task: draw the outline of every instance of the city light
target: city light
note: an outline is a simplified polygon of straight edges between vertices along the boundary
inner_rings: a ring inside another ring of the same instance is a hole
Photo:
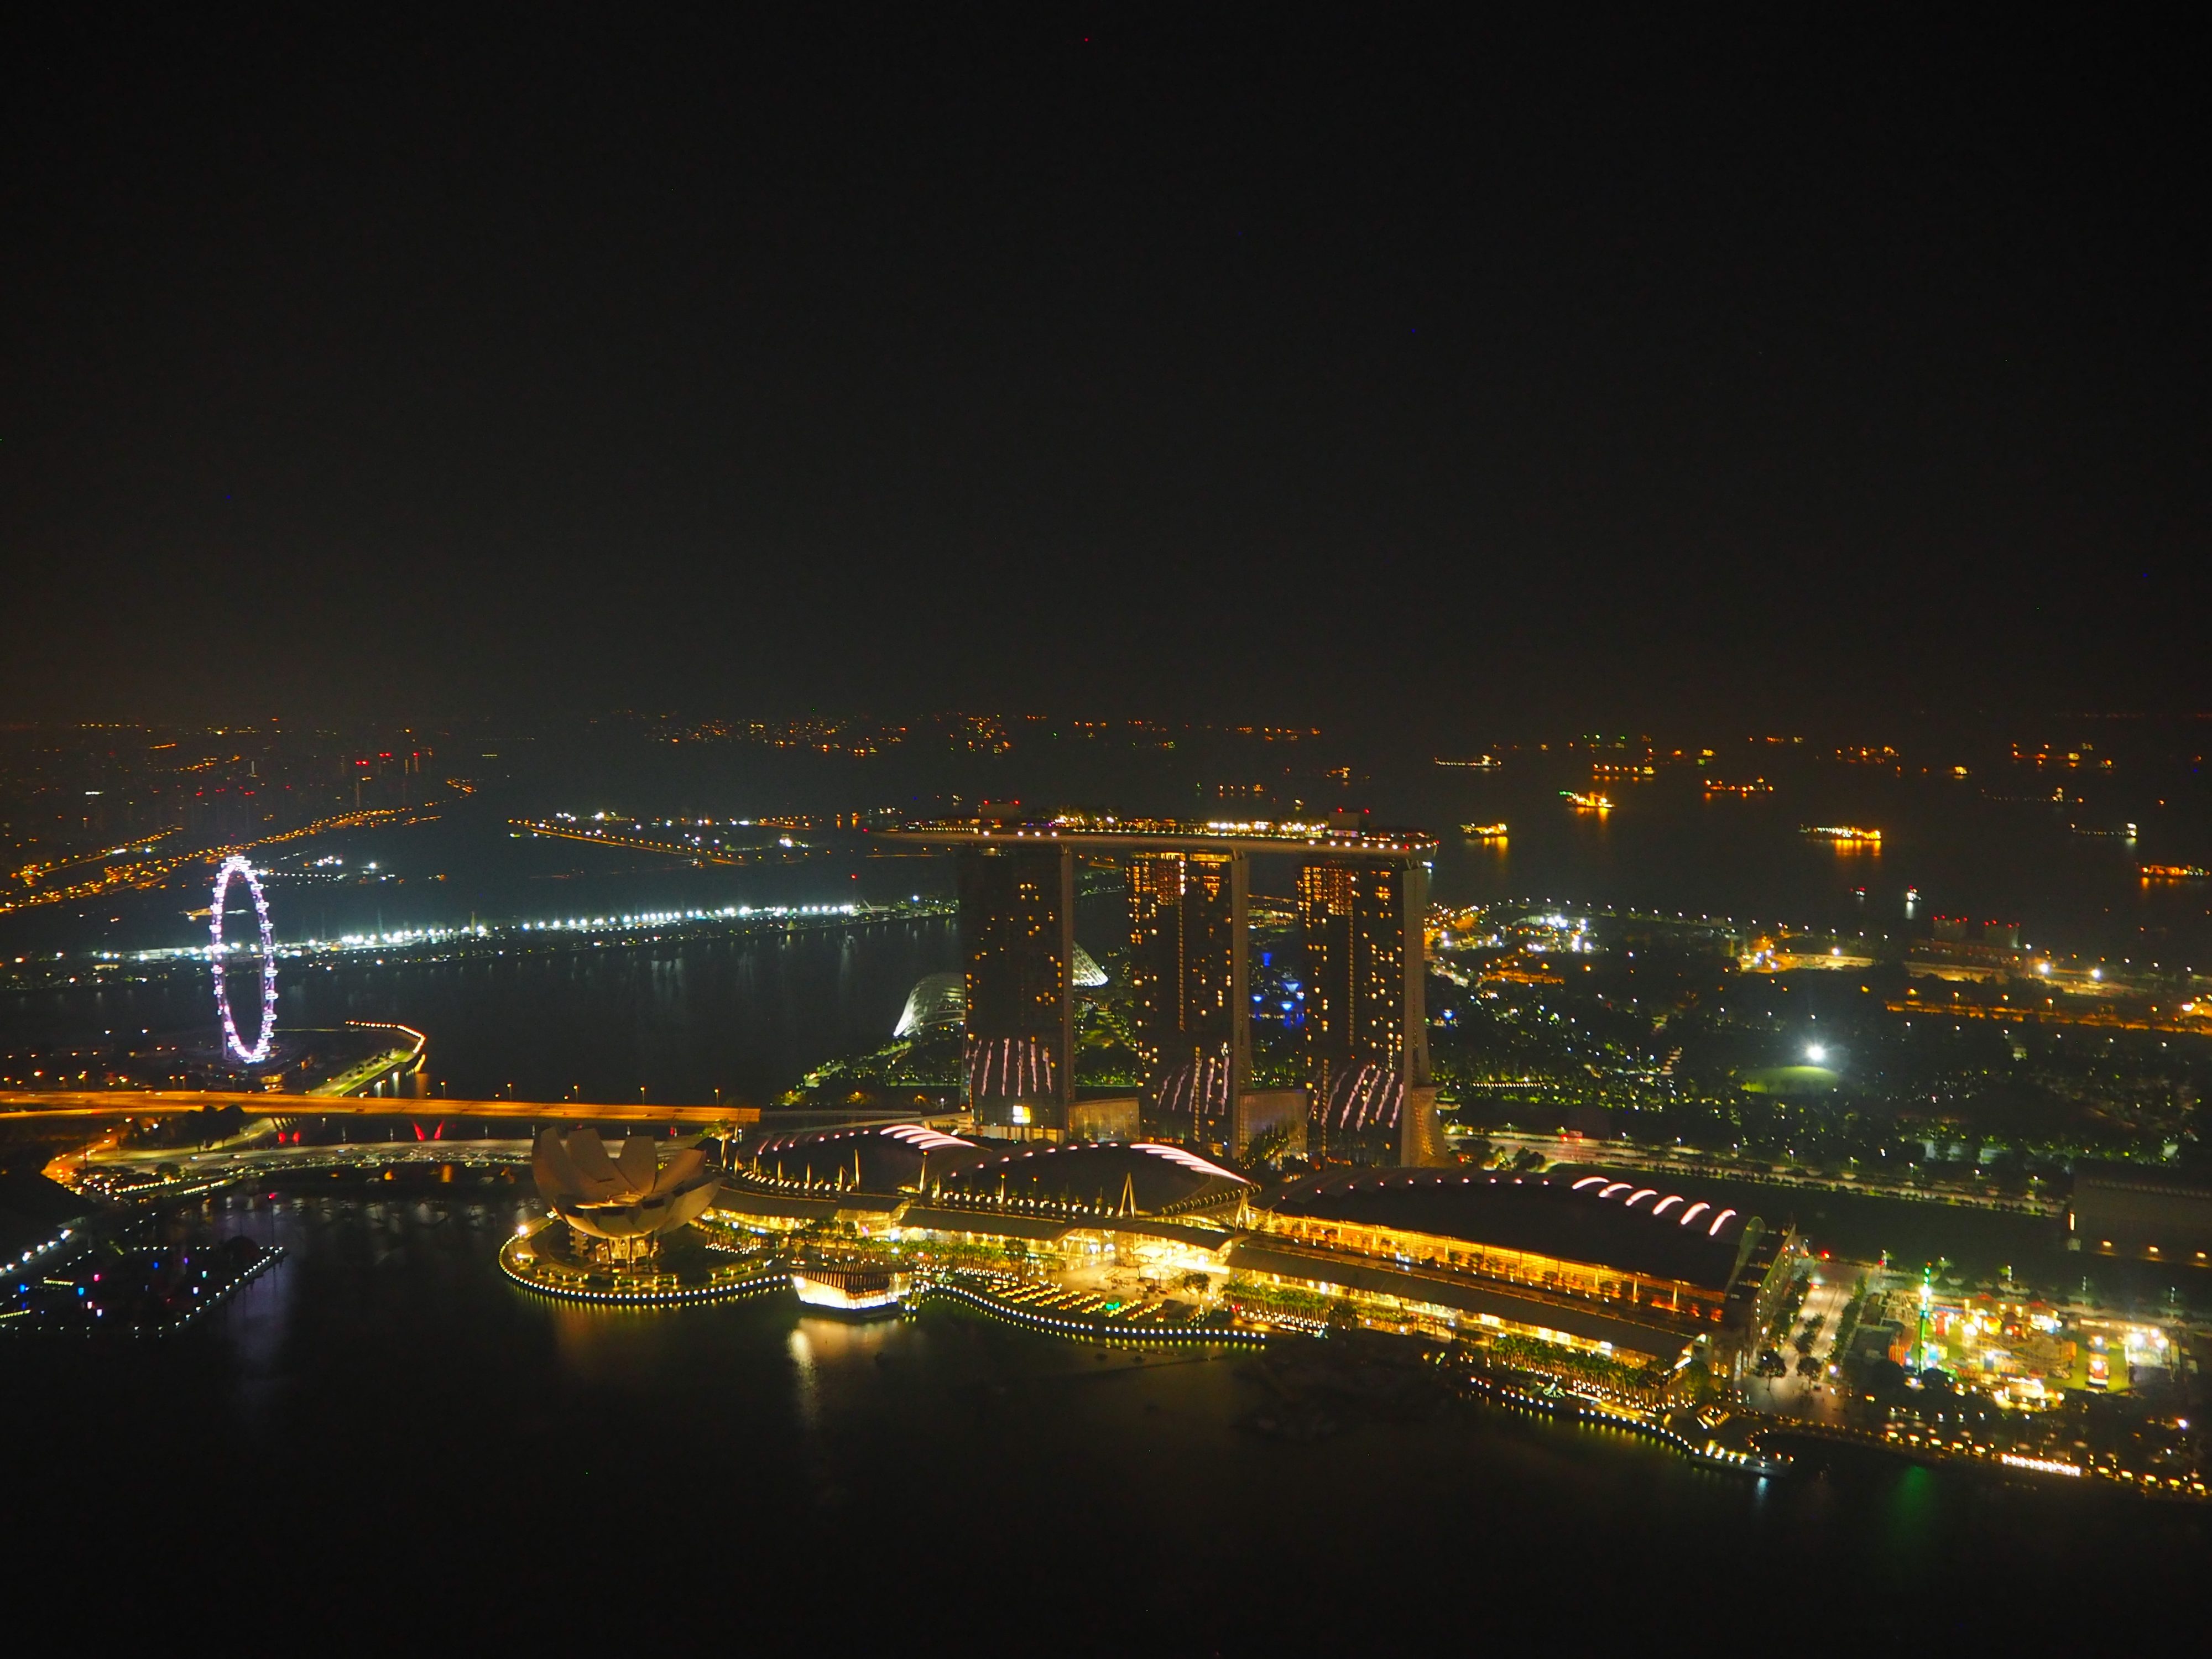
[[[2163,30],[1704,26],[1487,30],[1473,49],[1382,15],[1068,19],[1046,40],[909,6],[855,26],[825,7],[664,20],[606,9],[588,31],[346,14],[312,32],[215,16],[155,37],[36,11],[4,222],[27,418],[0,428],[20,690],[0,738],[0,1323],[20,1601],[118,1645],[218,1611],[265,1631],[484,1626],[526,1650],[812,1638],[812,1645],[1366,1650],[1678,1634],[1996,1646],[2141,1639],[2212,1564],[2212,716],[2187,266],[2200,70]]]
[[[264,955],[285,958],[487,940],[518,934],[618,933],[689,924],[781,922],[861,918],[896,908],[848,902],[836,904],[778,905],[730,905],[723,907],[453,926],[407,927],[276,943],[264,939]],[[99,959],[150,963],[204,957],[209,946],[154,947],[126,953],[92,952]]]
[[[2083,1472],[2081,1467],[2075,1464],[2009,1453],[2000,1454],[1998,1461],[2006,1466],[2043,1473],[2078,1478]]]

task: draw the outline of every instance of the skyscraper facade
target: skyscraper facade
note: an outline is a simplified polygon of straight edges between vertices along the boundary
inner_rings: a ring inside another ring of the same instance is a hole
[[[1385,862],[1315,860],[1302,864],[1297,877],[1297,911],[1304,961],[1308,1147],[1322,1159],[1364,1164],[1395,1164],[1406,1158],[1409,1091],[1415,1111],[1432,1111],[1425,1016],[1423,923],[1426,908],[1426,871],[1418,860]]]
[[[965,1005],[965,1095],[980,1131],[1024,1137],[1158,1135],[1241,1157],[1319,1156],[1333,1162],[1423,1164],[1448,1160],[1429,1080],[1423,989],[1426,864],[1437,841],[1420,830],[1370,827],[1352,812],[1316,822],[1193,822],[1060,812],[1024,817],[988,809],[973,817],[908,824],[881,833],[896,840],[955,851]],[[1304,1086],[1253,1087],[1251,997],[1247,965],[1249,860],[1274,855],[1297,861],[1299,920],[1305,933]],[[1139,1057],[1141,1088],[1123,1094],[1126,1075],[1103,1077],[1079,1101],[1073,1079],[1075,993],[1106,982],[1075,949],[1073,860],[1079,854],[1120,860],[1129,890],[1129,1042]]]
[[[1200,850],[1134,854],[1125,864],[1129,900],[1132,1035],[1142,1066],[1141,1109],[1146,1133],[1224,1146],[1249,1074],[1249,995],[1244,943],[1248,921],[1246,859],[1242,853]]]
[[[1073,1078],[1073,998],[1072,983],[1073,894],[1073,858],[1066,846],[998,846],[963,848],[957,859],[959,930],[963,949],[967,1003],[963,1060],[966,1094],[979,1127],[1023,1136],[1055,1137],[1065,1130]]]

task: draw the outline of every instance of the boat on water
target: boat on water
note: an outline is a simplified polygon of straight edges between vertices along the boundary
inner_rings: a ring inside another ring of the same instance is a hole
[[[1484,824],[1473,823],[1460,825],[1461,833],[1467,837],[1478,840],[1504,840],[1507,838],[1509,826],[1503,823]]]

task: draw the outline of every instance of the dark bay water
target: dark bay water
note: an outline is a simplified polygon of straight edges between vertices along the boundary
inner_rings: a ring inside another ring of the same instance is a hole
[[[398,1021],[430,1035],[430,1074],[453,1097],[695,1102],[768,1099],[826,1059],[885,1043],[915,981],[955,964],[954,935],[949,921],[927,920],[822,931],[763,930],[619,948],[562,949],[441,961],[356,957],[287,966],[279,981],[280,1024],[287,1028],[335,1027],[349,1020]],[[9,1035],[48,1041],[125,1032],[213,1030],[213,1004],[204,973],[179,967],[144,983],[17,994],[6,1000]]]
[[[890,901],[939,890],[949,883],[949,868],[927,858],[870,857],[854,836],[826,836],[804,861],[751,866],[695,866],[677,857],[517,834],[503,806],[465,799],[420,822],[392,826],[346,829],[249,851],[264,878],[276,938],[285,943],[425,928],[723,907]],[[14,951],[159,949],[205,943],[207,907],[216,870],[195,864],[156,889],[118,892],[100,900],[30,908],[0,916],[0,944]],[[234,896],[232,915],[250,926],[245,893]],[[778,831],[745,832],[751,841],[769,842]]]
[[[578,1310],[532,1298],[499,1277],[492,1253],[517,1216],[518,1189],[459,1189],[440,1197],[238,1196],[188,1220],[286,1245],[290,1255],[202,1328],[174,1340],[112,1346],[12,1343],[0,1350],[9,1559],[53,1599],[86,1596],[100,1625],[172,1625],[183,1608],[242,1635],[444,1644],[470,1629],[515,1639],[684,1641],[705,1630],[744,1645],[911,1641],[933,1649],[1075,1652],[1369,1651],[1405,1639],[1574,1626],[1654,1642],[1690,1620],[1720,1641],[1732,1615],[1818,1602],[1821,1635],[1881,1634],[1996,1574],[2063,1615],[2184,1582],[2212,1540],[2197,1513],[1871,1462],[1767,1485],[1705,1471],[1632,1437],[1465,1406],[1412,1421],[1367,1420],[1304,1446],[1259,1438],[1239,1424],[1266,1396],[1251,1359],[1146,1361],[931,1310],[912,1324],[844,1325],[776,1302],[662,1314]]]
[[[695,1641],[840,1650],[863,1642],[987,1650],[1201,1653],[1478,1644],[1507,1631],[1551,1642],[1895,1642],[1902,1633],[2015,1639],[2028,1607],[2039,1638],[2080,1617],[2190,1603],[2212,1537],[2197,1513],[1870,1461],[1765,1486],[1701,1470],[1635,1438],[1468,1407],[1291,1446],[1239,1426],[1265,1394],[1250,1360],[1135,1364],[949,1314],[857,1329],[766,1304],[659,1315],[567,1309],[514,1290],[492,1265],[520,1194],[458,1187],[435,1198],[242,1198],[191,1223],[283,1243],[291,1254],[204,1327],[178,1340],[112,1347],[0,1344],[6,1557],[45,1599],[174,1641],[211,1629],[283,1641],[687,1645]],[[431,1033],[431,1070],[453,1094],[688,1100],[766,1096],[827,1058],[882,1042],[915,979],[953,963],[949,925],[915,924],[440,963],[362,958],[285,971],[284,1024],[398,1019]],[[1435,890],[1447,901],[1526,896],[1849,925],[1905,926],[1903,888],[1919,886],[1923,909],[2004,915],[2054,948],[2150,953],[2201,943],[2205,894],[2136,883],[2118,843],[2070,835],[2046,814],[1912,794],[1820,805],[1893,830],[1881,855],[1849,859],[1796,834],[1806,805],[1632,798],[1603,822],[1569,814],[1544,787],[1447,779],[1424,817],[1511,820],[1503,849],[1445,839]],[[738,872],[601,860],[602,850],[518,842],[465,816],[343,843],[395,877],[360,887],[271,884],[280,938],[356,927],[934,892],[944,870],[891,859]],[[212,1026],[204,977],[185,972],[140,985],[9,995],[0,1010],[9,1041]],[[183,888],[82,915],[33,914],[69,946],[189,942]],[[1081,936],[1111,942],[1111,906],[1091,905]]]
[[[1937,915],[2017,922],[2024,942],[2052,951],[2212,967],[2212,884],[2143,882],[2137,868],[2144,861],[2205,864],[2212,853],[2197,799],[2105,809],[1990,799],[1967,786],[1837,769],[1812,787],[1769,796],[1700,798],[1680,786],[1612,785],[1615,809],[1605,814],[1574,811],[1552,786],[1562,776],[1488,779],[1464,775],[1433,786],[1425,818],[1443,837],[1433,889],[1449,902],[1518,898],[1728,916],[1790,925],[1927,936]],[[1880,848],[1825,842],[1802,834],[1808,823],[1881,827]],[[1509,823],[1507,841],[1478,843],[1454,833],[1465,822]],[[2080,833],[2074,825],[2107,829],[2137,820],[2138,838]]]
[[[1519,898],[1925,934],[1939,913],[2018,921],[2027,941],[2051,951],[2201,966],[2212,961],[2212,884],[2142,882],[2139,859],[2205,860],[2195,798],[2097,807],[1994,800],[1955,782],[1830,767],[1771,797],[1702,799],[1689,779],[1612,788],[1620,807],[1603,817],[1569,810],[1555,786],[1589,781],[1564,761],[1490,776],[1439,769],[1404,793],[1399,813],[1441,831],[1432,891],[1447,903]],[[954,963],[950,927],[922,924],[832,933],[766,934],[443,963],[354,955],[284,969],[283,1024],[332,1025],[346,1018],[398,1020],[431,1033],[431,1070],[453,1094],[684,1100],[768,1097],[825,1060],[884,1042],[915,980]],[[945,859],[879,856],[883,844],[830,836],[805,863],[733,870],[549,839],[514,839],[504,810],[471,798],[414,827],[345,831],[271,849],[270,904],[280,940],[362,931],[752,904],[885,901],[944,892],[951,866]],[[203,981],[182,971],[149,985],[0,996],[0,1037],[12,1043],[135,1030],[213,1030]],[[158,891],[0,917],[0,947],[120,950],[191,944],[205,933],[185,912],[207,902],[196,877]],[[1880,852],[1841,850],[1799,833],[1807,821],[1874,823],[1887,830]],[[1084,904],[1078,937],[1102,955],[1119,942],[1118,906],[1103,894]],[[2125,812],[2141,815],[2139,842],[2075,833]],[[1255,861],[1255,890],[1286,893],[1293,866],[1287,859]],[[1455,833],[1464,821],[1510,823],[1504,843],[1476,843]],[[334,856],[352,878],[334,884],[317,873]]]
[[[2212,788],[2195,773],[2148,789],[2065,779],[2065,802],[2032,799],[2051,785],[2040,775],[1898,776],[1886,769],[1722,756],[1711,769],[1732,780],[1772,774],[1777,793],[1745,799],[1700,794],[1698,775],[1677,768],[1653,782],[1606,784],[1617,807],[1604,816],[1574,811],[1559,791],[1592,788],[1589,757],[1519,755],[1498,775],[1437,767],[1360,787],[1379,820],[1423,824],[1442,836],[1432,888],[1447,902],[1523,898],[1926,933],[1937,914],[2017,921],[2030,943],[2053,951],[2212,964],[2212,883],[2143,883],[2139,863],[2212,864]],[[258,850],[279,939],[726,905],[887,901],[950,891],[950,860],[893,854],[892,845],[853,834],[799,832],[813,850],[801,863],[695,867],[672,857],[514,834],[513,806],[477,796],[447,802],[429,822],[338,831]],[[163,948],[203,941],[210,871],[194,867],[162,889],[0,916],[0,951]],[[1802,825],[1844,822],[1882,829],[1880,851],[1839,847],[1802,836]],[[1255,862],[1255,889],[1287,894],[1292,866],[1286,858]],[[1473,843],[1455,832],[1463,822],[1508,823],[1506,842]],[[2137,837],[2087,834],[2134,823]]]

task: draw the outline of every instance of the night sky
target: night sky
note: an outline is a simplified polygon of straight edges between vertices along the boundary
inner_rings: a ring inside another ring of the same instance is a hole
[[[432,28],[362,13],[359,29],[88,10],[10,39],[0,106],[0,541],[9,576],[9,719],[665,710],[904,713],[961,706],[1183,717],[1406,722],[1441,743],[1557,719],[1880,720],[1917,709],[2212,707],[2205,666],[2208,407],[2203,46],[2078,13],[2073,32],[2004,14],[1942,35],[1913,9],[1839,14],[1786,34],[1745,12],[1658,29],[1594,13],[1542,35],[1352,7],[1328,19],[1246,9],[860,12],[684,25],[648,10],[526,9]]]

